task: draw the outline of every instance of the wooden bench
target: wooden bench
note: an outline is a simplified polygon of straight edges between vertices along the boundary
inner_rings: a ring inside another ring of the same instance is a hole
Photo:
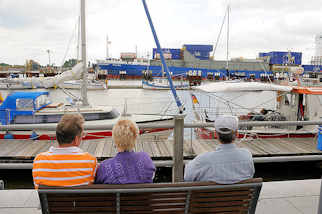
[[[89,213],[142,214],[148,213],[169,214],[219,213],[254,214],[262,185],[262,178],[254,178],[236,184],[228,185],[220,185],[213,182],[193,182],[171,183],[137,184],[111,185],[97,184],[70,188],[62,187],[40,187],[38,190],[43,214],[51,213]]]

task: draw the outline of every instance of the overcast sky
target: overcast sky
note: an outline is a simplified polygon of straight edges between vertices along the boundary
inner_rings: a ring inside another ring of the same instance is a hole
[[[281,51],[289,50],[303,53],[303,60],[306,65],[314,53],[314,36],[322,32],[322,0],[272,0],[268,1],[258,0],[233,0],[229,1],[219,0],[146,0],[162,47],[167,48],[181,48],[183,44],[215,44],[228,3],[231,8],[230,16],[229,57],[257,58],[258,52]],[[61,65],[64,60],[77,57],[77,25],[80,8],[80,0],[0,0],[0,62],[5,62],[11,64],[24,64],[26,59],[34,59],[43,65],[48,64],[49,58],[46,50],[50,50],[51,63]],[[153,38],[143,7],[141,0],[86,0],[87,56],[91,62],[106,57],[106,38],[107,34],[111,42],[110,52],[113,57],[119,57],[121,52],[135,52],[136,48],[139,56],[146,56],[155,46]],[[215,55],[215,59],[225,59],[226,55],[227,21],[226,21]]]

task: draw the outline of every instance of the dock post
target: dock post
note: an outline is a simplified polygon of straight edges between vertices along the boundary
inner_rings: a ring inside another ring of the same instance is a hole
[[[183,149],[184,137],[183,139],[184,131],[184,119],[185,115],[176,115],[174,118],[174,133],[173,152],[173,163],[172,178],[172,182],[182,182],[183,180]]]
[[[4,181],[2,180],[0,180],[0,190],[4,190]]]

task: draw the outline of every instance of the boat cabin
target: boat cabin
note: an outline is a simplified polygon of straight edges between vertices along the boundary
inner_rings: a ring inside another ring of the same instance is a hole
[[[14,92],[10,94],[9,94],[3,102],[0,107],[0,121],[2,125],[14,124],[18,120],[19,122],[19,118],[27,116],[31,116],[41,109],[44,108],[51,103],[48,98],[49,92]]]
[[[112,120],[118,118],[120,114],[116,109],[112,108],[100,108],[94,111],[89,108],[79,108],[72,106],[66,106],[61,103],[56,104],[52,104],[49,99],[49,92],[15,92],[8,95],[0,107],[0,121],[2,125],[17,124],[37,124],[54,123],[58,123],[60,119],[66,112],[71,113],[81,113],[86,121],[107,120]]]
[[[293,121],[297,121],[320,120],[322,117],[321,105],[322,105],[322,87],[304,87],[296,86],[290,91],[285,94],[279,93],[277,99],[277,111],[281,112],[285,116],[287,120]]]

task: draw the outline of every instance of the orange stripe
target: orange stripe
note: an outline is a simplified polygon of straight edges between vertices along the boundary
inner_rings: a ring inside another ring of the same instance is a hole
[[[94,169],[90,171],[83,171],[67,172],[49,172],[43,171],[33,172],[35,173],[35,177],[39,176],[44,177],[68,177],[81,176],[85,175],[92,174],[94,173]]]
[[[65,154],[57,155],[40,155],[35,158],[35,160],[84,160],[88,159],[89,160],[93,160],[94,158],[90,154],[86,153],[83,154],[85,155],[63,155]]]
[[[43,168],[60,169],[64,169],[81,168],[91,168],[95,166],[96,166],[96,162],[92,163],[64,163],[60,164],[52,163],[34,163],[33,166],[34,169]]]
[[[39,185],[54,186],[68,186],[83,183],[87,182],[92,183],[94,182],[94,178],[93,177],[89,177],[89,178],[78,179],[62,181],[57,181],[43,180],[39,179],[34,181]]]

